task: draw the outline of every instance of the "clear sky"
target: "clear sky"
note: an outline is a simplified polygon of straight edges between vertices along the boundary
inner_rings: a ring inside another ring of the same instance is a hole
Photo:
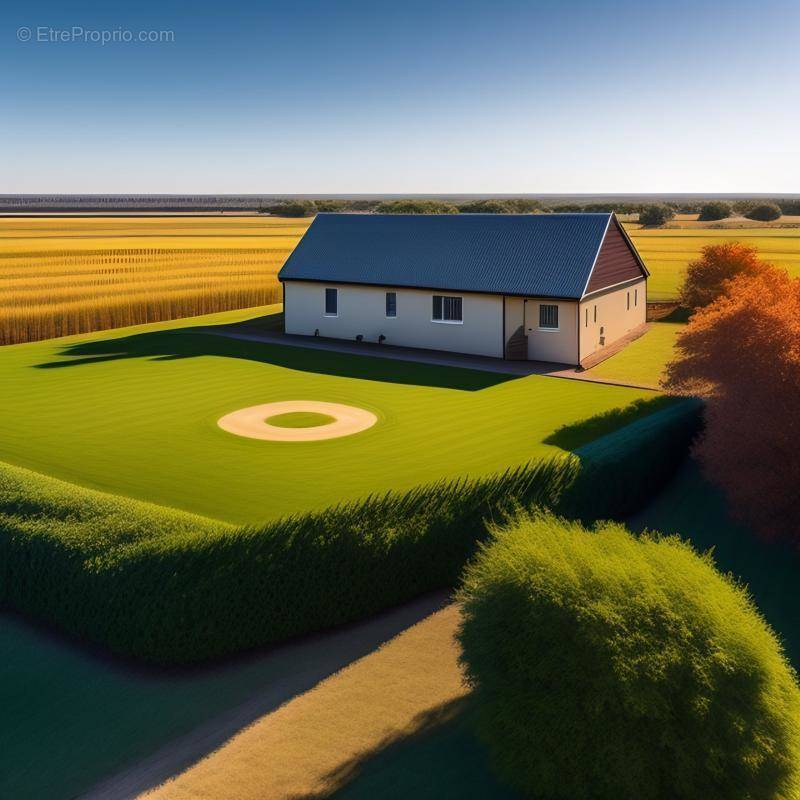
[[[417,193],[800,192],[800,2],[796,0],[626,2],[563,0],[438,2],[434,0],[261,2],[167,2],[41,3],[2,3],[0,25],[0,192]],[[135,41],[95,42],[102,31],[131,33]],[[171,31],[162,42],[136,42],[140,31]],[[75,26],[85,29],[70,41],[52,41]]]

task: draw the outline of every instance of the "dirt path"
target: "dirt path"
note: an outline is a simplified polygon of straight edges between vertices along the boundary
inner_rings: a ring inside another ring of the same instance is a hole
[[[456,605],[449,605],[405,631],[390,642],[260,720],[228,741],[222,748],[171,781],[142,797],[151,800],[284,800],[291,798],[328,796],[356,775],[362,762],[394,741],[429,727],[434,719],[446,719],[466,693],[458,660],[459,649],[454,637],[460,616]]]
[[[285,667],[280,670],[281,677],[272,681],[244,703],[203,724],[196,729],[159,749],[149,757],[96,784],[91,790],[80,796],[87,800],[124,800],[134,798],[182,772],[217,749],[241,730],[350,664],[368,654],[403,631],[441,608],[448,600],[445,592],[430,595],[362,623],[304,639],[275,649],[274,660]]]

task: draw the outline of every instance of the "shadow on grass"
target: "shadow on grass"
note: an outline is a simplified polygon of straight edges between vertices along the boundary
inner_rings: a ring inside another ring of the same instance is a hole
[[[321,800],[331,798],[338,800],[394,800],[398,798],[414,798],[418,800],[466,800],[479,799],[516,800],[520,796],[499,783],[491,771],[486,751],[472,733],[471,711],[469,699],[459,699],[428,710],[417,716],[408,730],[385,739],[372,749],[343,764],[326,777],[328,791],[297,797],[293,800]]]
[[[659,395],[654,397],[638,399],[624,407],[610,410],[578,422],[562,426],[544,439],[544,443],[556,446],[564,450],[573,451],[593,441],[602,436],[613,432],[635,421],[675,403],[678,399],[665,395]]]
[[[691,316],[691,310],[681,306],[677,306],[671,313],[664,317],[657,320],[657,322],[668,323],[687,323]]]
[[[149,332],[111,339],[105,338],[92,341],[83,341],[69,345],[61,352],[59,360],[37,364],[36,369],[62,369],[132,359],[148,358],[154,361],[170,361],[206,356],[240,359],[318,374],[385,382],[472,391],[477,391],[517,378],[512,375],[350,354],[226,338],[208,333],[202,328],[187,327],[163,331]],[[270,331],[276,323],[273,315],[248,322],[249,327],[266,325]]]
[[[730,518],[723,493],[703,477],[697,464],[690,460],[667,487],[646,510],[628,521],[634,530],[651,529],[667,534],[676,533],[689,540],[701,552],[712,550],[715,563],[722,572],[729,572],[746,584],[757,607],[782,640],[788,658],[796,669],[800,669],[800,594],[796,591],[800,576],[800,554],[784,544],[763,541],[756,533]]]

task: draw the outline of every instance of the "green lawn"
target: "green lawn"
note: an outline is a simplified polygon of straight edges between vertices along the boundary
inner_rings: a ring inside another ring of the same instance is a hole
[[[269,347],[188,332],[192,326],[239,320],[266,313],[266,308],[0,349],[0,459],[85,485],[235,521],[254,521],[392,488],[403,488],[444,476],[483,473],[563,450],[544,441],[557,430],[654,394],[649,392],[540,377],[513,379],[498,375],[282,347]],[[0,616],[0,796],[22,800],[73,797],[101,778],[237,704],[293,665],[257,657],[206,670],[163,672],[128,669],[45,634],[14,617]],[[285,399],[327,400],[363,406],[378,414],[379,423],[364,433],[330,442],[282,443],[243,439],[218,430],[215,420],[236,408]],[[431,740],[433,748],[457,754],[473,747],[456,727],[453,739]],[[422,766],[431,758],[414,746],[411,755]],[[478,764],[474,781],[491,779]]]
[[[240,341],[191,331],[200,320],[188,320],[100,334],[0,348],[0,459],[79,484],[235,522],[253,522],[391,489],[403,489],[445,477],[486,474],[562,450],[543,441],[557,429],[652,395],[644,391],[534,376],[525,378]],[[340,439],[315,442],[270,442],[239,437],[220,430],[215,421],[238,408],[284,400],[321,400],[359,406],[376,413],[379,422],[367,431]],[[215,316],[217,322],[247,317],[247,312]]]
[[[668,319],[652,323],[647,333],[630,344],[617,354],[587,371],[588,375],[601,379],[657,387],[667,364],[674,356],[677,337],[685,327],[685,322],[676,322]]]

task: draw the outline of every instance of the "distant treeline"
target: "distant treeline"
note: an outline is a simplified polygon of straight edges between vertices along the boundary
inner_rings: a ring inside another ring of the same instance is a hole
[[[150,211],[159,212],[248,211],[287,216],[309,216],[319,212],[447,213],[615,212],[621,214],[638,214],[654,206],[667,207],[674,213],[700,213],[703,207],[716,202],[728,205],[734,213],[744,215],[757,206],[776,205],[784,215],[800,215],[800,198],[776,198],[760,197],[731,199],[717,196],[683,198],[652,195],[601,198],[517,198],[460,196],[429,198],[404,198],[373,196],[354,196],[338,198],[302,198],[272,195],[0,195],[0,213]]]
[[[408,214],[438,214],[483,213],[507,214],[516,213],[608,213],[653,215],[655,220],[651,224],[661,224],[675,214],[699,214],[710,205],[725,206],[730,210],[725,216],[733,214],[747,216],[755,209],[774,206],[784,215],[800,215],[800,199],[745,199],[729,202],[703,199],[687,202],[655,203],[643,203],[611,201],[582,203],[578,202],[547,204],[535,199],[520,198],[502,199],[486,198],[459,203],[432,199],[368,200],[328,199],[324,200],[286,200],[263,206],[260,211],[278,216],[297,217],[310,216],[320,212],[362,212]]]

